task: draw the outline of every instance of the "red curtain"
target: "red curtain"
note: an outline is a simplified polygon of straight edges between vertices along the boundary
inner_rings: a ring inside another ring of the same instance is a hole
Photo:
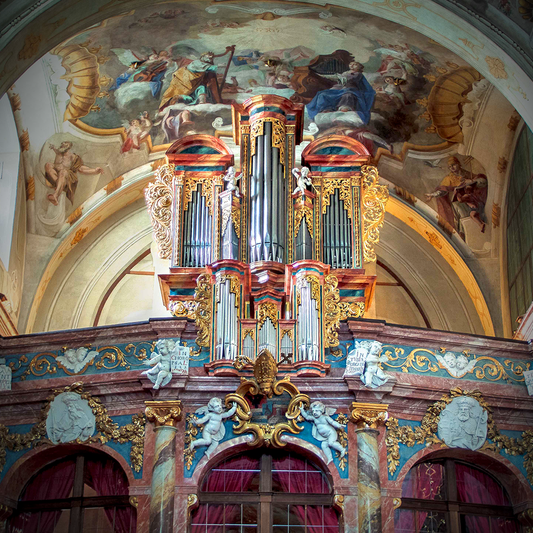
[[[306,460],[291,456],[287,456],[281,459],[273,459],[273,482],[279,482],[283,492],[290,493],[306,493],[321,494],[329,492],[329,488],[321,472],[309,464]],[[302,524],[307,523],[309,533],[322,533],[327,530],[323,529],[323,526],[334,528],[338,531],[338,516],[333,508],[319,505],[315,506],[294,505],[292,507],[295,511]]]
[[[128,484],[126,476],[118,464],[113,459],[101,460],[88,458],[85,463],[84,478],[84,483],[92,487],[99,496],[109,496],[128,495]],[[132,512],[132,507],[103,508],[110,523],[115,525],[114,529],[115,533],[129,533],[136,530],[136,513]]]
[[[243,492],[248,490],[254,478],[259,475],[259,458],[251,458],[244,456],[238,456],[225,461],[210,472],[202,490],[212,492]],[[226,514],[224,518],[224,505],[201,504],[192,515],[191,526],[191,533],[214,533],[222,528],[214,525],[206,528],[206,524],[233,523],[240,511],[240,505],[226,505]]]
[[[471,503],[476,503],[488,505],[507,506],[511,506],[501,486],[493,479],[481,471],[460,463],[456,463],[456,471],[458,498],[460,502]],[[490,531],[505,533],[514,533],[518,531],[517,524],[512,521],[501,518],[492,518],[479,516],[465,515],[465,521],[468,533],[486,533]]]
[[[76,467],[75,459],[69,459],[55,464],[43,470],[31,480],[21,499],[23,501],[27,501],[59,499],[67,498],[72,490],[74,479],[75,465]],[[37,533],[52,533],[62,511],[59,510],[55,511],[46,511],[31,513],[24,513],[10,520],[9,531],[13,533]]]
[[[444,469],[441,464],[423,463],[411,469],[403,484],[402,491],[402,497],[407,498],[416,498],[432,500],[438,499],[442,499],[442,491],[444,475]],[[399,533],[407,533],[420,531],[427,517],[428,512],[401,510],[395,525],[395,530]]]

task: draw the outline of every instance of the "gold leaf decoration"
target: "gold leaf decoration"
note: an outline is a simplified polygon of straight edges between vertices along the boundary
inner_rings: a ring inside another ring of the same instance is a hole
[[[337,428],[338,441],[342,447],[346,449],[346,454],[342,457],[340,456],[340,452],[337,452],[337,456],[339,459],[339,468],[343,471],[345,470],[348,463],[348,452],[347,454],[348,446],[348,438],[347,431],[345,427]],[[344,426],[348,425],[349,419],[346,414],[341,413],[338,416],[336,421],[340,424]]]
[[[156,180],[148,185],[144,192],[146,202],[150,216],[153,229],[154,237],[158,247],[159,257],[163,259],[170,259],[172,248],[171,229],[173,194],[173,182],[174,176],[172,168],[168,163],[158,168],[155,174]]]
[[[360,318],[364,316],[365,310],[365,304],[364,300],[359,302],[343,302],[339,303],[340,320],[343,321],[349,318]]]
[[[258,317],[258,329],[261,329],[263,325],[267,318],[270,319],[274,327],[277,328],[278,324],[278,311],[276,305],[272,302],[264,302],[259,304],[257,313]]]
[[[376,261],[376,254],[373,246],[379,242],[379,230],[382,226],[384,221],[386,206],[389,196],[389,192],[386,186],[379,185],[379,177],[377,167],[365,165],[361,169],[361,175],[363,179],[362,209],[363,227],[363,253],[365,262]]]
[[[325,277],[323,304],[325,342],[325,347],[339,346],[338,331],[340,324],[339,293],[338,286],[338,278],[332,274]]]
[[[194,297],[197,305],[195,315],[195,319],[198,330],[196,342],[197,346],[202,347],[210,347],[210,333],[212,313],[212,287],[209,274],[202,274],[198,279]]]

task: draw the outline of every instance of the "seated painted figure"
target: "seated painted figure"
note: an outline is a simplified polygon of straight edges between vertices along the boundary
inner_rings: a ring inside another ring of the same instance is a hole
[[[312,121],[318,113],[336,111],[353,111],[357,113],[364,124],[368,124],[370,120],[370,113],[375,97],[375,91],[366,79],[363,73],[364,67],[360,62],[353,62],[349,64],[350,70],[339,75],[339,83],[330,89],[319,91],[312,100],[306,107]]]

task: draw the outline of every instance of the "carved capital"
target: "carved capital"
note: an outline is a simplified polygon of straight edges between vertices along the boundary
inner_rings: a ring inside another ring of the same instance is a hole
[[[175,427],[177,422],[179,422],[182,418],[182,404],[180,400],[169,400],[165,401],[145,401],[146,408],[145,411],[146,416],[149,421],[153,422],[156,428],[164,426],[171,427]]]
[[[350,420],[356,424],[358,428],[366,428],[364,427],[376,428],[380,425],[384,424],[388,417],[388,404],[378,404],[353,402],[351,408]]]

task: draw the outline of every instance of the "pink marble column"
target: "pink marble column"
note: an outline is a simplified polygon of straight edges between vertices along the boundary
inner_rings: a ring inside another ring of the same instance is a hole
[[[153,471],[152,476],[150,508],[150,533],[173,533],[175,477],[176,464],[175,460],[176,450],[175,438],[177,430],[176,425],[182,415],[181,403],[178,399],[174,401],[146,401],[146,415],[148,420],[154,423],[156,436]]]

